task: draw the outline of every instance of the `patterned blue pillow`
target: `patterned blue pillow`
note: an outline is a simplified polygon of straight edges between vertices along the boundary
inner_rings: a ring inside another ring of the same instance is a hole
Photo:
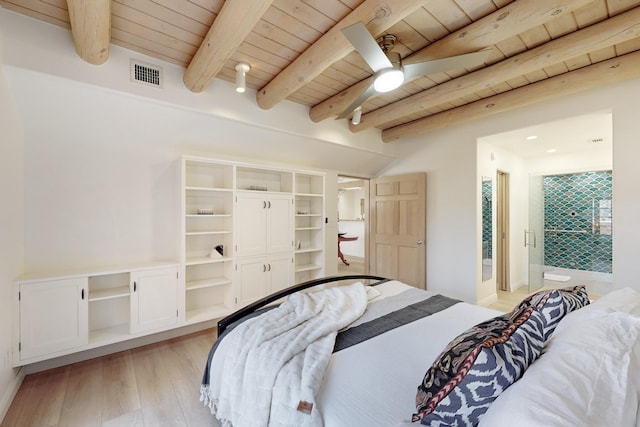
[[[521,310],[500,316],[474,326],[460,335],[450,343],[436,360],[426,374],[416,396],[416,411],[411,420],[432,426],[475,426],[489,406],[501,393],[522,376],[525,370],[540,354],[544,345],[543,332],[544,322],[541,313],[528,306]]]
[[[564,316],[573,311],[583,307],[590,303],[587,291],[584,285],[580,285],[565,288],[540,291],[524,299],[514,308],[513,312],[518,312],[525,308],[530,306],[542,314],[544,321],[544,335],[545,341],[550,338],[558,324]]]

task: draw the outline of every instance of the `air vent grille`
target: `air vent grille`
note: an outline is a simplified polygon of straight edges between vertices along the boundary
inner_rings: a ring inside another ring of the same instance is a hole
[[[148,64],[138,61],[131,60],[131,80],[137,82],[156,87],[162,87],[162,68]]]

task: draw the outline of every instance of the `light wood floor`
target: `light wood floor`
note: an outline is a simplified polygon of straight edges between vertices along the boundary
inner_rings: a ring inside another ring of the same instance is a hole
[[[75,426],[81,427],[102,426],[116,427],[123,426],[164,426],[213,426],[214,422],[208,408],[199,402],[200,383],[208,352],[216,336],[215,329],[186,336],[30,375],[25,378],[1,426],[5,427],[14,426],[52,427]]]

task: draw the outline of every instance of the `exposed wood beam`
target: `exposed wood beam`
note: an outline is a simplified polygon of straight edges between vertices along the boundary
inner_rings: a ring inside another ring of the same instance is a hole
[[[410,63],[468,53],[488,47],[535,27],[542,25],[559,16],[564,15],[593,2],[593,0],[555,0],[542,2],[538,0],[520,0],[510,4],[459,30],[452,33],[445,37],[406,57],[403,62]],[[309,114],[312,121],[318,122],[342,113],[362,92],[372,84],[374,77],[369,77],[311,108]]]
[[[271,108],[311,81],[333,64],[347,55],[355,49],[342,33],[340,29],[357,22],[363,22],[374,37],[401,20],[420,7],[429,0],[366,0],[307,49],[263,88],[257,92],[256,100],[259,106],[264,109]]]
[[[111,0],[67,0],[72,36],[75,49],[78,55],[84,60],[92,64],[97,65],[103,64],[108,58],[111,38]]]
[[[571,59],[583,55],[640,37],[640,6],[629,11],[552,41],[493,65],[448,81],[363,115],[359,125],[350,127],[353,132],[380,126],[402,117],[444,104],[452,100],[472,95],[476,92],[518,77]]]
[[[234,0],[225,2],[200,46],[188,66],[182,79],[187,88],[194,92],[202,92],[219,72],[232,54],[242,43],[262,17],[274,0]]]
[[[439,113],[402,125],[387,129],[382,132],[382,141],[391,142],[404,138],[419,135],[426,132],[475,120],[540,102],[557,98],[633,78],[637,78],[640,74],[640,50],[585,67],[487,98],[453,109]]]

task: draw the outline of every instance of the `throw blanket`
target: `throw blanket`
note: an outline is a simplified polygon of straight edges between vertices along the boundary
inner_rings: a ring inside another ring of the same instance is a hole
[[[219,350],[224,349],[226,356],[223,362],[211,366],[219,381],[202,387],[201,398],[224,427],[267,426],[322,426],[322,419],[315,400],[333,349],[337,332],[357,319],[364,313],[367,303],[366,289],[360,282],[351,285],[327,289],[311,293],[297,293],[290,296],[288,300],[276,308],[242,323],[220,343]]]

